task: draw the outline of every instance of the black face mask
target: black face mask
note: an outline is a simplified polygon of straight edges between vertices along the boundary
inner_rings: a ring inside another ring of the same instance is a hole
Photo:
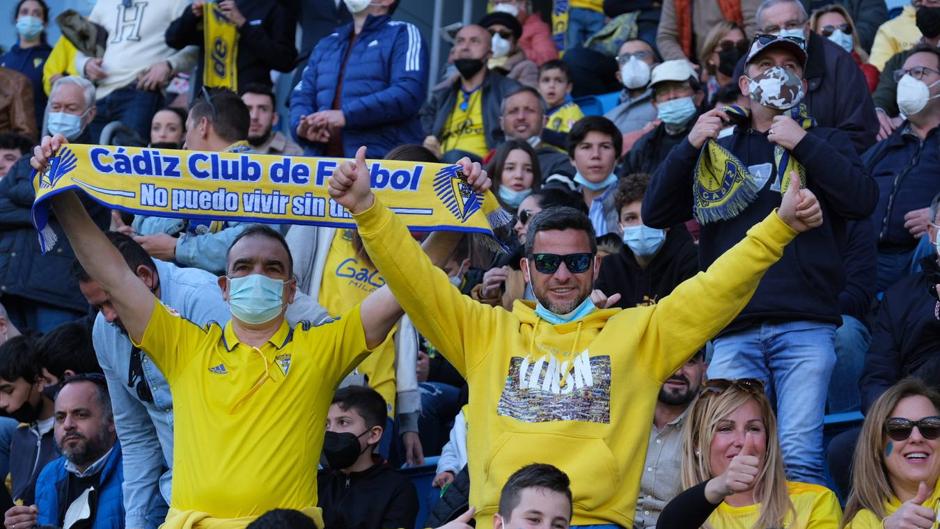
[[[472,77],[482,69],[484,65],[483,59],[454,59],[454,64],[460,75],[463,79],[468,79]]]
[[[151,148],[164,149],[181,149],[181,144],[173,142],[157,142],[150,145]]]
[[[41,391],[42,395],[46,397],[52,401],[55,401],[58,393],[62,386],[62,381],[57,383],[45,386]]]
[[[746,47],[747,43],[744,41],[738,45],[727,49],[720,50],[718,54],[719,58],[719,63],[717,69],[721,74],[730,77],[733,75],[734,70],[740,59],[745,55],[747,51]]]
[[[16,411],[7,413],[9,416],[20,423],[32,424],[37,420],[41,410],[41,406],[36,406],[26,400]]]
[[[325,435],[323,449],[323,454],[330,469],[339,470],[352,466],[365,449],[361,449],[359,443],[359,437],[369,432],[369,429],[358,436],[349,432],[337,432],[327,431]]]
[[[921,32],[923,36],[929,39],[933,39],[940,35],[940,7],[921,7],[916,10],[916,26]]]

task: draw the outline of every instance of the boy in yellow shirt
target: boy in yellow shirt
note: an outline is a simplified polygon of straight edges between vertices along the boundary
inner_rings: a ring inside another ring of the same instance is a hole
[[[546,129],[566,134],[570,131],[575,122],[581,119],[584,115],[580,108],[570,97],[572,86],[570,79],[568,66],[564,61],[557,59],[546,62],[539,68],[538,90],[548,106]]]
[[[352,212],[367,252],[419,332],[430,340],[469,382],[468,449],[471,482],[470,504],[478,508],[478,527],[491,527],[498,502],[497,491],[520,462],[549,461],[570,476],[573,484],[573,525],[613,524],[631,528],[644,460],[635,456],[645,452],[657,396],[662,383],[737,315],[751,297],[765,271],[781,257],[785,246],[799,233],[822,224],[822,212],[813,194],[794,185],[785,193],[780,208],[750,230],[745,239],[716,261],[709,270],[687,281],[654,306],[626,309],[598,309],[591,294],[599,265],[593,228],[587,216],[571,208],[549,208],[530,220],[522,269],[539,303],[516,301],[512,311],[481,304],[461,294],[420,250],[399,218],[378,202],[370,190],[363,146],[354,161],[345,162],[329,181],[331,197]],[[606,307],[606,299],[598,294],[596,303]]]

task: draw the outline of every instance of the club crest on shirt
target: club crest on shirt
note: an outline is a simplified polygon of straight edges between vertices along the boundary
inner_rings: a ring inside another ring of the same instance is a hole
[[[228,374],[227,370],[224,365],[225,364],[219,364],[217,365],[209,368],[209,371],[214,374],[216,374],[223,375]]]
[[[291,362],[291,354],[282,354],[275,357],[275,362],[279,367],[284,375],[286,376],[290,368]]]

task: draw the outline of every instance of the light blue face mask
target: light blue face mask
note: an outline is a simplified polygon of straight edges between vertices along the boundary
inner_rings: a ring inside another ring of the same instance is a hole
[[[537,303],[535,311],[538,316],[551,324],[556,325],[576,321],[583,318],[597,309],[589,295],[579,306],[569,313],[561,315],[555,313],[546,308],[541,303]]]
[[[613,172],[603,181],[597,183],[589,181],[579,172],[574,176],[574,181],[580,185],[592,191],[599,191],[604,190],[615,184],[617,181],[617,177]]]
[[[50,135],[61,134],[67,139],[71,141],[77,138],[81,133],[83,129],[82,124],[82,118],[85,114],[78,115],[62,112],[50,112],[47,117],[47,127]]]
[[[30,40],[35,38],[43,31],[44,27],[43,21],[39,18],[33,16],[26,15],[19,17],[16,21],[16,27],[18,34],[26,40]]]
[[[665,123],[669,125],[683,125],[695,115],[697,111],[693,98],[691,96],[671,100],[660,103],[657,103],[657,108],[658,118]]]
[[[284,280],[273,279],[261,274],[253,274],[242,277],[234,278],[229,277],[229,304],[233,316],[244,323],[256,325],[269,322],[277,317],[283,309],[283,296]]]
[[[637,256],[647,257],[655,255],[663,245],[666,237],[665,231],[661,229],[656,229],[640,224],[641,225],[623,227],[623,241],[631,250]]]
[[[798,28],[788,29],[782,29],[775,34],[780,37],[787,37],[796,38],[801,40],[801,46],[805,49],[806,45],[805,40],[806,36],[802,27]]]
[[[838,45],[842,48],[848,53],[852,53],[854,46],[853,36],[843,33],[841,29],[837,29],[828,37],[831,41]]]
[[[531,188],[520,191],[516,191],[506,186],[500,186],[498,190],[499,198],[508,206],[513,210],[516,210],[523,200],[531,194],[532,192]]]

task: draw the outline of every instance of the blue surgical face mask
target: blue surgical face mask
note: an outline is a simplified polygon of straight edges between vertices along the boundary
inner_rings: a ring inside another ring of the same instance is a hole
[[[608,188],[617,182],[617,176],[612,172],[605,180],[596,183],[588,180],[579,172],[577,172],[573,180],[581,186],[593,191],[600,191]]]
[[[39,18],[33,16],[26,15],[19,17],[16,21],[16,27],[18,34],[26,40],[30,40],[35,38],[43,31],[44,27],[43,21]]]
[[[843,33],[841,29],[837,29],[828,37],[831,41],[843,48],[846,52],[851,53],[854,48],[853,36]]]
[[[498,190],[499,198],[508,206],[513,210],[516,210],[523,200],[531,194],[532,192],[531,188],[520,191],[516,191],[506,186],[500,186]]]
[[[540,303],[536,305],[535,313],[542,319],[554,325],[572,322],[583,318],[596,310],[596,307],[589,296],[577,307],[572,311],[566,314],[559,315],[549,310]]]
[[[696,114],[697,110],[693,98],[691,96],[670,100],[657,104],[658,119],[669,125],[682,125],[686,123]]]
[[[81,133],[83,129],[82,122],[82,118],[85,114],[77,115],[64,112],[50,112],[47,117],[47,127],[50,135],[61,134],[67,139],[71,141],[77,138]]]
[[[270,322],[280,314],[283,308],[283,292],[285,281],[270,278],[262,274],[252,274],[243,277],[229,278],[229,303],[232,315],[242,322],[255,325]]]
[[[806,45],[805,42],[806,36],[802,27],[798,28],[788,29],[782,29],[775,34],[780,37],[786,37],[797,38],[802,41],[802,46],[805,50]]]
[[[633,226],[623,227],[623,241],[631,250],[637,256],[647,257],[655,255],[660,249],[665,242],[666,234],[664,230],[652,228],[642,224]]]

